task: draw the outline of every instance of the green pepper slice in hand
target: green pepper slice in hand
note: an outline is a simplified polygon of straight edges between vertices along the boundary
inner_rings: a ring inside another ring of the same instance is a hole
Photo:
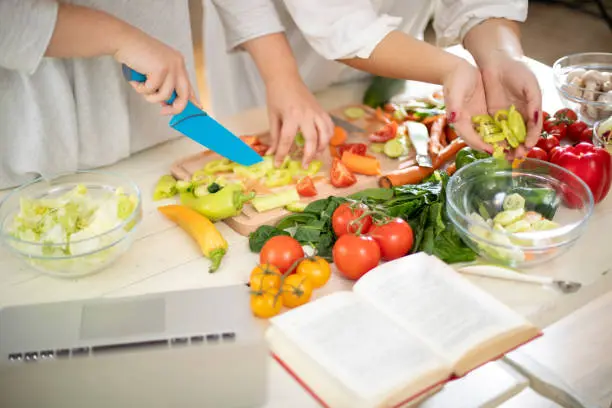
[[[524,143],[526,136],[526,132],[527,134],[525,123],[521,114],[511,105],[510,111],[508,115],[508,125],[510,129],[519,143]]]

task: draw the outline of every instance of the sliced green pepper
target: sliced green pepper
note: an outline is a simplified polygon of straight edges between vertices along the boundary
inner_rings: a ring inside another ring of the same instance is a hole
[[[244,194],[241,184],[229,184],[217,192],[205,195],[201,197],[196,197],[190,192],[181,194],[181,203],[200,213],[214,222],[239,215],[242,210],[243,205],[254,197],[255,193]]]
[[[170,198],[177,194],[176,184],[177,180],[171,175],[163,175],[157,183],[153,193],[153,200],[158,201],[164,199]]]
[[[307,169],[303,169],[301,163],[298,161],[290,161],[288,164],[286,169],[291,173],[292,178],[300,178],[307,175],[311,176],[319,172],[322,167],[323,163],[318,160],[313,160],[309,165]]]
[[[204,166],[203,171],[206,174],[213,175],[218,173],[231,171],[234,168],[235,164],[228,159],[224,159],[214,160],[208,163]]]
[[[506,120],[503,120],[501,123],[502,130],[509,145],[513,148],[517,148],[520,144],[518,140],[515,136],[510,129]]]
[[[526,136],[526,128],[525,123],[521,114],[515,109],[514,105],[512,105],[509,112],[508,117],[508,125],[510,129],[518,141],[520,143],[524,143]]]
[[[501,122],[508,119],[509,113],[507,110],[502,110],[504,109],[497,111],[494,116],[494,119],[498,126],[501,126]]]
[[[251,179],[258,179],[262,178],[266,175],[268,171],[274,169],[273,158],[270,156],[266,156],[262,162],[249,166],[244,166],[238,165],[234,166],[233,171],[236,175],[242,176]]]
[[[265,183],[266,187],[278,187],[287,185],[292,182],[292,174],[289,170],[285,169],[275,169],[268,172],[266,176]]]
[[[182,180],[178,180],[176,183],[176,188],[178,192],[179,193],[183,193],[188,191],[192,189],[193,185],[191,182],[186,181]]]
[[[472,122],[476,124],[488,123],[489,122],[494,122],[494,118],[487,114],[482,114],[484,115],[477,115],[473,117],[472,118]]]

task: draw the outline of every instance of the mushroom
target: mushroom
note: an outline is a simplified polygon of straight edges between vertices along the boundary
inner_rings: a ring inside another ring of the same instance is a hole
[[[604,92],[608,92],[612,91],[612,81],[610,80],[606,81],[602,84],[602,91]]]
[[[607,76],[600,72],[596,70],[588,70],[582,77],[584,87],[583,98],[589,101],[594,101],[596,98],[596,94],[601,88],[603,84],[607,79]]]
[[[587,72],[585,69],[581,68],[577,68],[568,73],[568,74],[566,78],[567,83],[572,83],[574,79],[578,79],[580,84],[581,84],[582,80],[582,76]]]
[[[569,83],[567,86],[564,86],[565,91],[571,96],[575,97],[576,98],[580,98],[583,96],[582,81],[581,77],[574,77]]]

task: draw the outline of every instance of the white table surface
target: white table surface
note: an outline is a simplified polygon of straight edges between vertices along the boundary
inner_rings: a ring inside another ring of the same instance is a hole
[[[122,173],[137,183],[142,191],[144,217],[131,250],[110,268],[96,275],[78,280],[65,280],[43,276],[25,267],[4,249],[0,249],[0,307],[9,305],[99,297],[120,296],[202,287],[219,286],[246,282],[251,270],[257,262],[259,255],[249,252],[247,238],[239,235],[222,223],[217,226],[229,242],[229,250],[219,270],[212,275],[207,272],[209,261],[203,258],[197,247],[185,233],[158,213],[156,208],[165,202],[153,202],[151,196],[157,179],[167,172],[173,162],[183,156],[199,151],[200,147],[186,138],[180,138],[134,156],[108,168],[114,172]],[[608,250],[607,237],[612,228],[612,197],[597,206],[584,236],[565,254],[547,264],[526,272],[582,282],[584,287],[575,294],[565,295],[536,285],[524,284],[473,277],[468,279],[542,328],[567,315],[596,297],[612,289],[612,274],[606,274],[612,267],[612,256]],[[270,399],[267,407],[286,407],[289,400],[293,406],[307,407],[318,405],[271,359],[270,366]],[[219,120],[238,134],[256,133],[267,129],[267,116],[264,108],[249,111],[234,117]],[[331,108],[360,101],[366,86],[361,83],[333,87],[317,96],[324,107]],[[554,87],[550,68],[534,61],[530,61],[543,89],[544,109],[551,113],[561,105]],[[317,296],[351,287],[350,283],[334,276],[328,285],[317,292]],[[419,93],[430,88],[416,83],[408,92]]]

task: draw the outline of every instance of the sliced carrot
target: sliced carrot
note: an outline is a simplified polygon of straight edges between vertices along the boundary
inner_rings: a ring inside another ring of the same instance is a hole
[[[447,125],[445,129],[446,137],[446,138],[449,143],[456,139],[458,136],[453,126],[451,125]]]
[[[372,157],[368,157],[355,154],[348,151],[345,151],[342,156],[341,161],[351,172],[366,175],[377,175],[381,174],[380,161],[376,158]]]
[[[421,122],[429,128],[430,128],[433,123],[438,120],[441,116],[446,116],[444,115],[434,115],[432,116],[428,116],[424,118]]]
[[[387,113],[383,112],[383,110],[379,107],[377,107],[375,113],[375,119],[381,122],[386,123],[392,122],[391,121],[391,115]]]
[[[449,176],[453,175],[456,171],[456,164],[457,163],[453,162],[446,168],[446,172]]]
[[[335,145],[330,144],[329,146],[330,152],[331,157],[334,158],[339,158],[339,154],[338,150]]]
[[[460,150],[467,145],[461,138],[457,138],[446,147],[440,151],[440,153],[434,161],[434,168],[438,169],[444,164],[453,158],[458,152]]]
[[[383,108],[384,111],[388,113],[392,113],[396,110],[396,106],[394,104],[390,103],[386,103]]]
[[[391,187],[409,184],[417,184],[434,172],[434,168],[415,166],[395,171],[385,175],[379,179],[379,186],[383,188],[389,188]]]
[[[436,119],[431,125],[429,133],[429,142],[428,146],[431,157],[437,157],[440,153],[443,147],[447,144],[443,142],[444,136],[444,128],[446,125],[446,116],[442,115],[438,115]]]
[[[330,141],[330,145],[335,146],[337,146],[343,144],[347,140],[348,136],[347,131],[343,128],[339,126],[335,126],[334,129],[334,133]]]

